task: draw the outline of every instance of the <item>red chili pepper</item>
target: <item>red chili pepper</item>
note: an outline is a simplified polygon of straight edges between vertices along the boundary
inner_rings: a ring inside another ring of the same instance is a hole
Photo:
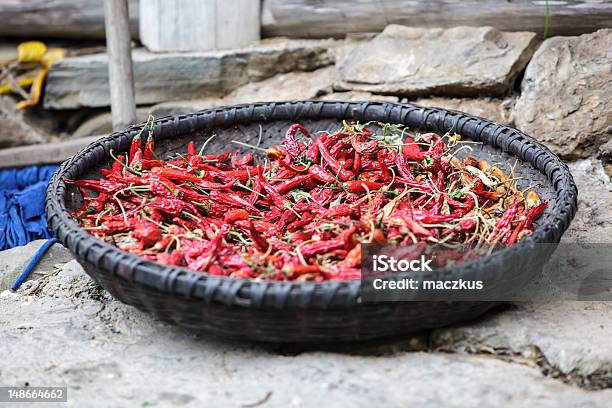
[[[386,161],[387,155],[385,154],[381,154],[377,156],[377,160],[380,166],[381,174],[382,178],[385,180],[391,180],[392,178],[391,171],[390,173],[389,167]]]
[[[525,215],[526,222],[525,227],[527,228],[531,228],[533,221],[541,217],[548,206],[545,202],[528,210]]]
[[[266,239],[257,231],[253,223],[254,222],[249,222],[249,232],[251,239],[259,251],[265,253],[269,251],[270,245]]]
[[[318,143],[314,142],[311,142],[306,151],[305,159],[308,161],[315,163],[318,162],[320,156],[319,152]],[[322,136],[318,139],[321,140]]]
[[[242,181],[247,180],[254,176],[258,175],[261,171],[260,167],[252,167],[241,170],[223,171],[214,170],[210,171],[209,170],[209,174],[213,176],[228,181],[234,179]]]
[[[249,195],[248,202],[252,205],[253,205],[258,201],[261,196],[262,186],[260,182],[259,178],[255,178],[254,180],[251,194]]]
[[[297,176],[281,184],[274,186],[278,193],[278,194],[282,195],[286,194],[290,191],[298,188],[304,185],[307,181],[311,180],[313,176],[310,174],[303,175]]]
[[[352,181],[346,183],[348,191],[352,193],[358,193],[375,190],[379,190],[385,186],[385,183],[381,183],[363,180],[358,180]]]
[[[495,226],[497,230],[502,230],[508,227],[516,215],[518,210],[518,200],[515,198],[511,204],[508,207],[502,216],[497,222]]]
[[[360,136],[357,136],[351,139],[351,144],[355,151],[360,154],[366,155],[370,155],[376,153],[378,146],[378,141],[375,140],[367,142]]]
[[[304,150],[304,146],[296,141],[295,137],[298,131],[302,132],[305,136],[309,137],[310,136],[308,132],[302,125],[298,124],[292,124],[288,129],[285,135],[285,141],[284,143],[290,156],[294,160],[299,158]]]
[[[163,197],[159,197],[146,205],[148,208],[155,209],[173,216],[178,216],[181,212],[185,210],[193,214],[197,214],[198,212],[195,206],[191,204],[181,200],[177,198]]]
[[[516,243],[518,236],[519,233],[525,228],[526,220],[527,219],[522,219],[511,233],[502,239],[502,243],[504,243],[510,245]]]
[[[344,240],[340,239],[335,239],[337,240],[320,241],[312,243],[306,244],[300,247],[299,250],[303,257],[307,259],[317,254],[326,253],[337,249],[344,248],[345,244]]]
[[[142,163],[142,150],[137,150],[134,155],[131,161],[130,162],[130,167],[137,170],[142,168],[141,161]]]
[[[96,198],[92,200],[87,204],[87,208],[96,214],[100,213],[103,210],[108,199],[108,194],[104,192],[101,192]]]
[[[352,210],[350,206],[347,204],[340,204],[335,206],[328,209],[325,209],[321,214],[322,217],[332,219],[341,216],[347,216],[351,215]]]
[[[228,192],[221,192],[218,190],[210,191],[209,199],[224,204],[235,206],[241,206],[253,212],[258,213],[257,208],[252,205],[247,201],[241,197],[234,193]]]
[[[453,229],[453,231],[458,232],[465,232],[472,231],[476,226],[476,221],[473,219],[462,219]]]
[[[225,222],[231,224],[236,221],[239,220],[247,220],[249,216],[248,212],[242,209],[231,209],[225,214],[224,218]]]
[[[188,156],[194,156],[198,154],[197,150],[195,148],[195,143],[193,140],[189,142],[187,148],[187,152]]]
[[[443,141],[442,140],[438,140],[432,149],[427,152],[426,155],[431,158],[436,159],[437,159],[444,153],[445,145]]]
[[[352,172],[357,175],[360,171],[361,167],[361,154],[355,151],[354,156],[352,168]]]
[[[418,144],[415,143],[414,139],[409,137],[404,142],[402,145],[402,153],[407,160],[412,161],[416,161],[420,162],[425,158],[425,154],[421,150]]]
[[[154,150],[154,142],[153,133],[149,131],[149,134],[145,144],[145,147],[143,155],[143,159],[146,160],[150,160],[153,158]]]
[[[319,143],[319,151],[325,162],[330,168],[342,181],[346,181],[353,177],[353,173],[343,168],[340,164],[330,153],[323,144]]]
[[[316,274],[320,273],[320,267],[317,265],[308,265],[294,264],[290,266],[289,267],[289,271],[290,275],[294,278],[298,277],[302,275],[311,274]]]
[[[417,222],[413,218],[412,211],[408,212],[410,213],[400,214],[401,218],[403,219],[407,226],[415,236],[428,237],[432,236],[432,232],[422,226]]]
[[[63,179],[67,184],[71,184],[85,189],[97,192],[103,192],[113,194],[118,191],[126,187],[124,184],[106,180],[77,180]]]
[[[230,157],[230,154],[231,153],[227,152],[219,155],[206,155],[202,156],[205,161],[218,162],[223,162],[227,161]]]
[[[307,225],[312,222],[315,218],[315,217],[316,216],[309,212],[304,212],[306,213],[302,213],[301,218],[294,221],[287,226],[287,230],[290,232],[294,232]]]
[[[217,256],[220,248],[222,244],[222,240],[229,231],[229,224],[224,224],[220,229],[217,234],[215,238],[211,241],[212,245],[209,256],[207,257],[207,261],[203,268],[206,271],[211,263]]]
[[[197,187],[210,190],[226,190],[232,187],[239,180],[235,179],[228,181],[230,182],[224,183],[217,183],[200,179],[196,182],[193,184]]]
[[[330,173],[319,165],[314,164],[309,167],[308,172],[315,178],[326,183],[332,183],[336,181],[335,177]]]
[[[125,156],[123,155],[119,155],[116,161],[114,161],[111,170],[111,175],[118,175],[118,176],[122,175],[122,172],[125,165]]]
[[[416,181],[413,174],[406,161],[406,157],[399,154],[396,158],[395,163],[398,170],[401,176],[406,179],[412,181]]]
[[[155,167],[151,169],[151,173],[172,180],[180,181],[184,181],[198,183],[202,181],[202,179],[188,172],[188,171],[162,167]]]
[[[276,206],[281,209],[284,209],[291,205],[289,201],[285,198],[271,185],[260,176],[260,183],[265,191],[270,195],[270,197]]]
[[[96,236],[144,258],[208,273],[245,279],[314,280],[360,278],[361,242],[383,243],[391,242],[422,248],[432,238],[455,244],[477,240],[512,244],[533,231],[532,222],[543,214],[546,204],[522,211],[515,186],[507,186],[508,194],[515,194],[512,204],[463,169],[463,164],[445,153],[446,145],[441,137],[433,134],[422,135],[420,139],[430,145],[428,149],[422,148],[409,137],[400,150],[381,144],[372,132],[354,123],[344,123],[343,131],[322,135],[307,146],[296,138],[297,132],[308,133],[299,125],[290,126],[283,145],[267,148],[265,165],[255,165],[253,155],[228,154],[200,156],[193,140],[187,144],[187,156],[172,160],[152,160],[153,140],[150,132],[143,150],[139,140],[125,157],[119,156],[110,169],[101,169],[102,180],[66,181],[77,186],[83,196],[83,206],[71,215]],[[440,262],[468,260],[467,256],[450,254],[439,256]],[[484,223],[478,222],[474,209],[479,206],[479,219],[485,218]],[[474,159],[466,158],[463,163],[479,165]],[[492,221],[496,227],[493,234],[487,232]],[[495,201],[497,206],[486,208],[489,201]],[[249,235],[252,244],[244,239],[241,235]]]
[[[304,172],[308,170],[309,166],[304,165],[300,166],[294,166],[290,163],[284,160],[279,160],[279,163],[284,167],[289,170],[293,172],[299,173],[300,172]]]
[[[134,157],[138,151],[141,151],[142,145],[140,134],[137,134],[132,140],[130,147],[128,159],[128,164],[132,164]]]
[[[136,225],[132,233],[132,236],[138,239],[143,243],[144,247],[149,247],[155,245],[162,237],[161,229],[156,225],[148,221],[144,220],[140,220]]]

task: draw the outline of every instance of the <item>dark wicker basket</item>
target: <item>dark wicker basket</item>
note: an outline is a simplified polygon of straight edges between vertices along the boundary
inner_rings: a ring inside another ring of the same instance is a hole
[[[267,341],[292,342],[315,342],[360,340],[397,335],[450,324],[478,316],[493,306],[494,302],[405,302],[363,303],[360,297],[360,281],[331,281],[319,283],[256,282],[209,276],[182,268],[161,265],[122,251],[93,237],[74,223],[67,211],[80,204],[80,194],[62,180],[97,177],[100,169],[110,164],[109,150],[126,151],[134,135],[142,128],[142,124],[113,134],[94,143],[63,164],[51,180],[47,193],[46,208],[49,224],[55,234],[76,257],[90,276],[121,301],[151,313],[161,319],[192,329],[229,337]],[[514,282],[520,286],[532,278],[531,273],[521,274],[523,264],[534,261],[528,246],[535,242],[557,243],[574,215],[577,205],[577,190],[566,165],[546,148],[517,130],[458,112],[409,104],[377,102],[301,101],[277,103],[260,103],[205,110],[196,113],[163,118],[155,121],[156,153],[163,158],[184,150],[192,138],[200,144],[213,132],[218,135],[207,149],[225,151],[231,148],[229,141],[233,139],[256,143],[261,131],[264,145],[279,143],[289,123],[299,122],[313,130],[336,130],[341,119],[398,123],[423,131],[445,132],[452,129],[468,139],[484,142],[470,154],[495,162],[522,161],[516,170],[523,187],[536,182],[541,186],[536,189],[549,206],[532,236],[509,248],[472,263],[453,268],[449,273],[469,280],[485,276],[505,283]]]

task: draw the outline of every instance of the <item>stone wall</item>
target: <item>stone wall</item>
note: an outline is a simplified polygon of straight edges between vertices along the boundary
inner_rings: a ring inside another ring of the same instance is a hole
[[[567,159],[585,158],[592,155],[612,137],[612,108],[609,96],[612,92],[612,30],[608,29],[573,37],[553,37],[542,41],[536,34],[527,32],[502,32],[490,27],[465,27],[425,29],[391,25],[378,35],[353,37],[343,40],[267,40],[246,49],[200,53],[152,54],[143,49],[134,50],[136,96],[142,118],[149,111],[159,116],[227,104],[262,101],[318,98],[327,99],[382,99],[394,101],[412,101],[425,105],[453,108],[514,126],[537,138],[554,152]],[[110,131],[108,84],[105,54],[95,54],[68,58],[56,64],[48,76],[44,97],[45,114],[63,115],[63,137],[83,137]],[[10,104],[5,98],[0,101],[0,115],[12,116],[13,132],[3,134],[0,141],[3,146],[44,142],[56,135],[28,118],[13,115]]]

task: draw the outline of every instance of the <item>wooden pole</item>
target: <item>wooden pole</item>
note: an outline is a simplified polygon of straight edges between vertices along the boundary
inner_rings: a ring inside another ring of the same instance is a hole
[[[133,71],[131,53],[131,40],[129,31],[128,0],[105,0],[104,6],[106,41],[109,66],[109,80],[113,129],[118,130],[136,122],[136,109],[134,91]]]

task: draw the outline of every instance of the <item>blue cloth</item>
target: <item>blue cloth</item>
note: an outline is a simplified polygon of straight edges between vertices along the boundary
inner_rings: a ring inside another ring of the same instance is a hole
[[[24,245],[33,240],[50,238],[51,234],[47,226],[44,207],[46,187],[52,175],[58,167],[57,165],[47,165],[43,166],[31,166],[23,168],[0,170],[0,251],[18,246]]]

